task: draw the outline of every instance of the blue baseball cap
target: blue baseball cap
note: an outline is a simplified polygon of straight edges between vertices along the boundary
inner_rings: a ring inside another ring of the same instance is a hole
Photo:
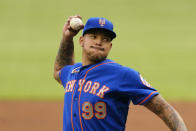
[[[87,31],[94,29],[102,29],[107,31],[112,39],[114,39],[116,36],[116,34],[113,30],[113,26],[112,22],[111,22],[105,18],[97,17],[91,17],[93,18],[89,18],[86,23],[83,30],[83,37]]]

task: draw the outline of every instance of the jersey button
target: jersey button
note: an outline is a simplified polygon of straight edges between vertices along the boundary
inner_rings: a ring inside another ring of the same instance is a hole
[[[79,98],[75,97],[74,100],[77,101],[78,99]]]
[[[73,116],[76,117],[76,113],[74,113]]]

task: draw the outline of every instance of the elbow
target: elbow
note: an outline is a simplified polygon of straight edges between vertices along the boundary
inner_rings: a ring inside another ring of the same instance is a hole
[[[62,85],[60,78],[60,75],[59,75],[61,71],[62,67],[55,63],[54,66],[53,78],[59,83]]]
[[[57,82],[61,84],[61,81],[59,75],[60,71],[54,71],[53,73],[53,77]]]
[[[53,73],[53,77],[56,81],[57,80],[56,73],[56,71],[54,71]]]

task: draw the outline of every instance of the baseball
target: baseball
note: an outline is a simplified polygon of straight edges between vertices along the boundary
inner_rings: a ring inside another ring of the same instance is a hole
[[[72,18],[70,21],[70,25],[73,30],[79,30],[81,25],[83,25],[83,23],[81,19],[79,18]]]

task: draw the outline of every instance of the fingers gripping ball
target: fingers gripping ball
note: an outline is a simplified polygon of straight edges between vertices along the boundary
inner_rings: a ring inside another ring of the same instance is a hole
[[[82,27],[80,26],[83,25],[83,23],[81,19],[79,18],[72,18],[70,21],[70,25],[73,30],[78,30]]]

